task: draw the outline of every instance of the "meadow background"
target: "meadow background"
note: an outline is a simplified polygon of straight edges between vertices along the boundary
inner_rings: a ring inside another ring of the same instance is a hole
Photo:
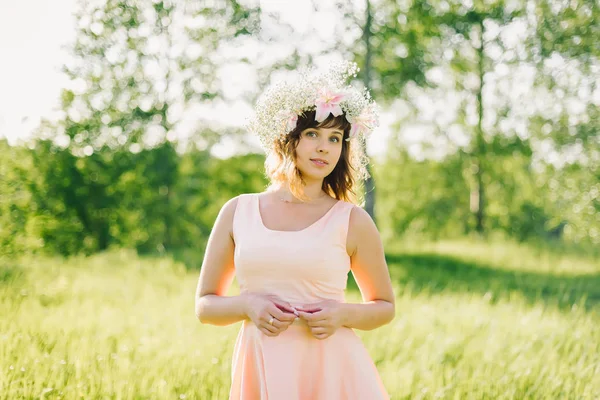
[[[368,87],[382,108],[382,125],[368,141],[372,178],[361,184],[365,207],[380,228],[397,297],[397,316],[390,325],[361,334],[393,399],[600,399],[600,118],[599,57],[600,8],[597,2],[546,0],[459,0],[319,2],[210,0],[196,1],[80,0],[74,8],[74,35],[61,68],[67,83],[56,96],[56,109],[25,138],[0,130],[0,399],[227,399],[230,359],[239,323],[225,328],[200,325],[193,314],[194,292],[207,238],[220,207],[235,194],[264,191],[263,153],[242,126],[260,90],[302,66],[324,67],[329,61],[352,60],[362,69],[353,84]],[[350,274],[347,300],[360,302],[360,294]]]
[[[375,362],[385,384],[393,399],[597,399],[600,395],[600,276],[598,259],[579,256],[564,249],[529,247],[507,242],[443,241],[432,243],[419,242],[389,247],[387,256],[397,298],[397,315],[392,323],[374,331],[358,331]],[[230,361],[239,324],[223,327],[202,325],[195,319],[193,295],[198,275],[170,257],[143,257],[130,250],[117,250],[89,256],[28,258],[2,261],[0,361],[3,372],[0,377],[3,399],[227,399],[230,380]],[[350,280],[347,301],[361,301],[356,285]],[[230,294],[238,292],[234,285]]]

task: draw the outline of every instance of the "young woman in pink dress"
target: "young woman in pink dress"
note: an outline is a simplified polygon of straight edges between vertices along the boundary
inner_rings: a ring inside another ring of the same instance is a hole
[[[366,92],[344,85],[345,79],[356,72],[355,64],[342,64],[331,68],[327,74],[303,74],[296,82],[280,84],[265,92],[257,104],[257,112],[248,129],[258,135],[267,153],[266,171],[272,185],[263,193],[243,194],[230,200],[222,207],[209,238],[196,293],[196,314],[201,322],[221,326],[243,321],[233,352],[230,399],[259,400],[286,400],[341,399],[372,400],[389,398],[373,362],[354,329],[371,330],[390,322],[395,316],[394,295],[379,233],[370,216],[354,203],[354,181],[365,176],[367,159],[363,153],[365,136],[378,124],[375,105]],[[363,300],[359,305],[345,302],[344,292],[350,270],[357,281]],[[235,275],[240,287],[240,296],[225,296]]]

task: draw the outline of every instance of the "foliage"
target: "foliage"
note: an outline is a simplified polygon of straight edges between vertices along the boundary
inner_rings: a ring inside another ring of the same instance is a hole
[[[2,229],[0,233],[0,254],[11,254],[35,251],[64,254],[91,253],[110,247],[136,248],[141,252],[161,252],[183,248],[203,248],[219,209],[229,199],[241,193],[258,192],[266,187],[266,179],[262,171],[263,156],[255,154],[236,156],[226,159],[212,158],[207,151],[191,151],[181,155],[174,154],[175,165],[166,165],[165,151],[174,151],[165,146],[136,153],[127,152],[97,153],[83,158],[75,157],[67,150],[58,149],[41,140],[33,151],[23,148],[10,148],[0,141],[0,151],[13,152],[20,159],[2,164],[0,186],[3,195],[0,202],[0,217]],[[167,189],[164,172],[178,177]]]
[[[372,1],[370,25],[363,20],[366,11],[358,3],[338,2],[335,9],[343,19],[319,51],[336,51],[360,64],[366,63],[365,28],[370,28],[370,80],[374,96],[395,117],[385,159],[374,163],[380,226],[385,237],[420,234],[436,238],[469,235],[480,227],[486,235],[502,234],[522,241],[537,239],[600,244],[600,155],[597,72],[598,54],[593,35],[598,29],[598,6],[583,2],[474,1],[472,8],[459,1]],[[239,193],[261,191],[266,184],[262,171],[263,156],[251,153],[222,160],[213,156],[215,143],[242,143],[241,132],[198,120],[190,125],[182,116],[199,104],[225,99],[223,80],[216,72],[220,66],[247,65],[261,85],[273,77],[268,73],[311,62],[313,55],[294,48],[270,63],[241,51],[243,43],[257,45],[258,50],[284,39],[273,26],[289,33],[294,28],[247,2],[223,0],[208,3],[159,1],[82,1],[77,12],[77,37],[63,71],[72,81],[61,93],[62,121],[41,123],[35,142],[23,147],[10,147],[0,140],[0,252],[6,254],[42,251],[61,254],[90,253],[114,247],[135,248],[141,253],[173,251],[194,266],[222,203]],[[332,4],[312,3],[318,12]]]

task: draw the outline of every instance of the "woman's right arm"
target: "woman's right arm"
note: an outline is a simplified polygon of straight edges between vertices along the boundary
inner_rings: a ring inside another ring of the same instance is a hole
[[[296,319],[295,310],[291,305],[274,296],[250,293],[237,296],[225,296],[235,275],[234,261],[233,218],[238,200],[236,196],[227,202],[219,212],[208,241],[201,269],[195,296],[195,313],[198,319],[203,323],[222,326],[232,324],[245,319],[251,319],[266,335],[275,336],[286,329]],[[275,322],[269,324],[272,316]]]
[[[234,266],[234,243],[232,230],[233,220],[238,198],[236,197],[228,201],[221,209],[209,237],[201,269],[195,296],[195,312],[198,319],[203,323],[223,326],[231,324],[247,318],[245,307],[246,302],[242,295],[225,297],[235,275]]]

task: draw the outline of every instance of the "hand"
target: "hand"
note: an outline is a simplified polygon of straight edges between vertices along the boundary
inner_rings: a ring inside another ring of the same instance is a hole
[[[325,339],[332,335],[339,328],[343,325],[343,304],[334,300],[326,300],[317,303],[309,304],[296,308],[300,317],[306,321],[313,336],[318,339]]]
[[[297,312],[295,308],[288,303],[273,295],[257,293],[249,293],[244,295],[246,297],[245,308],[245,313],[259,329],[263,333],[268,336],[277,336],[291,325],[297,317]],[[272,323],[268,322],[272,319]]]

